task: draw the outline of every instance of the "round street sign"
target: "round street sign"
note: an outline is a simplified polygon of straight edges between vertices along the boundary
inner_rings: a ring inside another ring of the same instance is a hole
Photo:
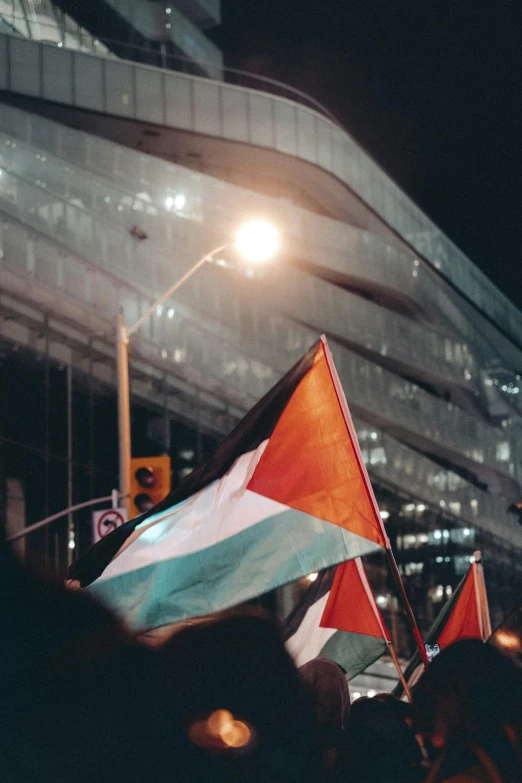
[[[103,538],[118,527],[125,523],[125,519],[123,513],[118,509],[110,509],[100,514],[96,522],[96,531],[99,538]]]

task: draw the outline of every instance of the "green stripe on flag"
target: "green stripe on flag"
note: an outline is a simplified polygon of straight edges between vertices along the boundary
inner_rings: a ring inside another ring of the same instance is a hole
[[[347,679],[351,680],[366,669],[386,652],[387,645],[383,638],[351,632],[338,631],[330,637],[318,656],[330,659],[341,665],[346,672]]]
[[[206,615],[241,603],[315,571],[322,570],[343,561],[380,549],[379,545],[333,524],[296,510],[290,509],[268,518],[214,545],[190,554],[154,563],[112,578],[98,580],[88,588],[89,592],[123,617],[137,631],[147,630],[184,619]]]

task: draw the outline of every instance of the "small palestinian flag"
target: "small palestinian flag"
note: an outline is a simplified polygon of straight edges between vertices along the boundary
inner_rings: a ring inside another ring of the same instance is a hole
[[[378,607],[375,601],[360,558],[358,557],[350,561],[324,571],[309,587],[300,601],[289,616],[284,627],[285,644],[296,665],[300,666],[317,657],[327,658],[341,665],[349,680],[366,669],[385,652],[391,640]]]
[[[91,593],[113,608],[129,626],[140,631],[229,608],[313,572],[386,546],[388,542],[359,449],[351,418],[325,338],[321,339],[246,416],[219,447],[211,460],[188,476],[184,483],[149,513],[128,522],[100,541],[70,569],[70,578],[90,587]]]
[[[485,583],[480,552],[476,551],[468,571],[442,609],[429,630],[426,639],[426,646],[433,646],[438,645],[441,650],[456,641],[471,638],[480,639],[485,642],[491,635],[491,628]],[[422,671],[415,672],[421,663],[419,652],[417,650],[403,673],[407,682],[412,686]],[[400,682],[395,690],[397,696],[403,691]]]
[[[469,638],[474,638],[486,641],[491,634],[491,628],[483,570],[480,560],[480,553],[476,551],[474,559],[462,584],[451,610],[437,638],[440,650],[458,640]]]

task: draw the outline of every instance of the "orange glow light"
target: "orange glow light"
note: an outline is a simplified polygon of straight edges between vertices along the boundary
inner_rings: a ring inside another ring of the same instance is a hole
[[[213,712],[207,719],[194,722],[188,729],[189,738],[195,744],[203,748],[224,749],[231,748],[235,749],[245,747],[251,740],[253,736],[253,731],[246,723],[235,719],[229,711],[221,709]]]
[[[221,738],[226,745],[233,748],[238,748],[243,747],[248,744],[252,736],[252,733],[248,725],[241,721],[233,720],[223,726],[221,733]]]
[[[206,725],[209,733],[218,736],[222,736],[223,731],[233,720],[233,716],[229,711],[220,709],[212,713],[207,720]]]
[[[495,641],[502,646],[508,649],[513,650],[517,649],[521,647],[520,641],[516,635],[511,633],[502,631],[498,631],[494,637]]]

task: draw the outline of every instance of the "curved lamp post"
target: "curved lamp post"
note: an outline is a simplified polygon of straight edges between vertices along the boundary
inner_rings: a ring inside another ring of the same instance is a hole
[[[119,456],[119,482],[123,505],[128,509],[131,451],[130,401],[128,355],[129,339],[150,317],[157,309],[166,300],[186,282],[198,269],[232,244],[238,253],[244,260],[256,263],[261,263],[270,259],[276,254],[279,248],[279,236],[275,227],[265,220],[252,220],[241,225],[238,230],[234,242],[220,245],[202,257],[158,299],[132,327],[126,327],[123,314],[118,315],[116,335],[117,355],[118,390]]]

